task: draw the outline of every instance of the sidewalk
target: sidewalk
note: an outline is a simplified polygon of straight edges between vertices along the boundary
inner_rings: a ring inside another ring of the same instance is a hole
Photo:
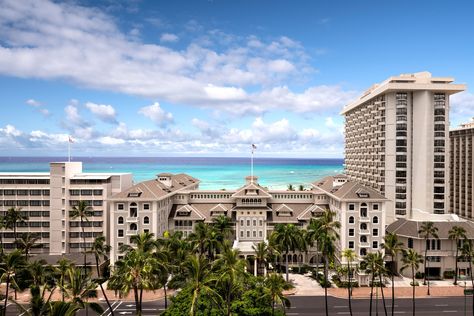
[[[457,296],[464,296],[464,281],[460,281],[455,287],[452,280],[442,280],[430,281],[430,296],[427,295],[428,287],[423,285],[422,281],[418,280],[420,285],[415,288],[415,293],[416,297],[434,297]],[[308,276],[297,274],[290,274],[289,277],[295,288],[288,294],[299,296],[319,296],[324,295],[324,289],[314,280]],[[398,298],[411,298],[413,289],[410,285],[411,279],[400,277],[395,282],[395,296]],[[361,287],[359,288],[354,288],[352,294],[354,298],[370,298],[370,287]],[[337,288],[333,287],[328,289],[328,295],[341,298],[347,298],[347,288]],[[383,290],[386,297],[391,297],[391,285],[390,281]],[[381,292],[378,288],[378,295],[381,296]],[[470,287],[469,281],[466,287]],[[375,288],[374,289],[374,295],[376,295]]]

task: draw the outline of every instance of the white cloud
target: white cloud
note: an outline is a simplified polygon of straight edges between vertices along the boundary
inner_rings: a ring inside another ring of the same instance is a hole
[[[144,43],[133,36],[120,31],[114,18],[96,8],[89,8],[77,5],[72,2],[54,2],[46,0],[27,0],[21,1],[5,0],[0,11],[0,35],[3,44],[0,48],[0,74],[25,78],[60,79],[91,88],[107,90],[175,103],[213,108],[239,114],[263,113],[274,108],[300,112],[317,111],[332,108],[339,110],[353,93],[344,90],[338,86],[311,86],[301,93],[292,91],[284,82],[300,80],[315,71],[307,63],[308,57],[301,43],[284,36],[268,42],[253,36],[243,38],[215,30],[210,30],[183,49],[175,50],[156,44]],[[203,33],[203,27],[195,21],[188,21],[186,29]],[[162,38],[168,40],[175,39],[170,33]]]
[[[115,138],[108,136],[104,136],[106,137],[101,137],[97,139],[98,142],[105,145],[115,145],[124,144],[125,142],[125,140],[119,138]]]
[[[19,130],[15,128],[15,126],[8,124],[3,128],[0,128],[0,133],[6,136],[11,137],[17,137],[22,135],[22,132]]]
[[[474,94],[466,91],[451,96],[451,108],[450,119],[452,127],[456,127],[460,124],[469,122],[474,116]]]
[[[82,119],[80,115],[79,114],[78,109],[75,105],[71,104],[69,104],[64,109],[66,117],[66,120],[72,123],[78,123],[82,122]]]
[[[101,120],[105,122],[115,124],[117,123],[116,116],[116,112],[113,106],[109,105],[96,104],[91,102],[87,102],[85,105],[89,110]]]
[[[138,113],[143,115],[153,121],[156,125],[161,126],[165,126],[168,124],[173,122],[173,117],[172,113],[164,111],[160,106],[158,102],[156,102],[152,104],[152,105],[144,107],[141,108]]]
[[[177,42],[179,39],[180,38],[176,35],[171,33],[163,33],[160,38],[160,41],[163,42]]]
[[[39,101],[32,99],[28,99],[26,102],[26,104],[34,107],[38,107],[42,105],[41,104]]]

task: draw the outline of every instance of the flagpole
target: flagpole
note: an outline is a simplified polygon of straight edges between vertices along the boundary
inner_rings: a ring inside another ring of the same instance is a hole
[[[68,162],[72,161],[71,160],[71,150],[70,146],[71,148],[71,142],[69,138],[68,141]]]
[[[253,166],[254,150],[253,146],[252,144],[251,159],[251,183],[253,183]]]

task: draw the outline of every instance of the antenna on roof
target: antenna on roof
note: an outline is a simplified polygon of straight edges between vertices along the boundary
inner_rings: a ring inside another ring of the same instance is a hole
[[[68,139],[68,162],[72,161],[71,160],[71,144],[75,142],[74,141],[73,139],[69,134]]]

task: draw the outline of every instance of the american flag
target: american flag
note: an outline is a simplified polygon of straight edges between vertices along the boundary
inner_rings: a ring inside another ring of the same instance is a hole
[[[254,144],[252,144],[252,154],[255,152],[253,151],[257,149],[257,146]]]
[[[68,142],[70,143],[74,143],[74,141],[72,137],[70,136],[68,136]]]

